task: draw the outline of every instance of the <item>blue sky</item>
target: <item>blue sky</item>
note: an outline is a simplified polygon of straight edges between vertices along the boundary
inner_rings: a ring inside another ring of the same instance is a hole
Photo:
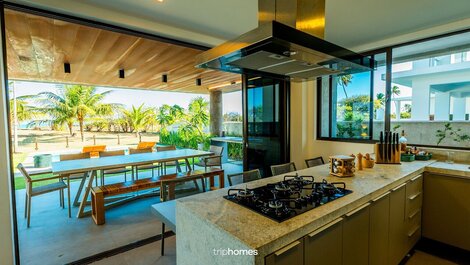
[[[354,74],[350,84],[346,87],[346,91],[347,91],[349,97],[353,96],[354,95],[362,95],[364,94],[369,95],[370,91],[370,75],[369,71],[364,73]],[[338,100],[344,99],[345,97],[342,86],[338,84],[337,89],[337,94]]]
[[[99,87],[99,92],[110,90],[114,90],[106,97],[105,102],[121,103],[129,107],[133,105],[137,106],[143,103],[147,106],[158,107],[164,104],[168,104],[172,105],[176,104],[186,108],[191,99],[198,96],[201,96],[209,100],[209,94],[197,94],[156,91],[151,91],[132,89],[123,89],[103,87]],[[15,82],[16,94],[18,96],[36,94],[44,91],[57,92],[58,90],[55,84],[50,83],[28,82],[19,81]],[[234,112],[241,113],[242,105],[241,91],[240,91],[223,94],[223,113]]]

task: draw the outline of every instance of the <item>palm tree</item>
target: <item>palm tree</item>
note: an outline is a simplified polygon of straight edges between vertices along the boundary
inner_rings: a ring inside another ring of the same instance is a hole
[[[42,123],[49,122],[52,128],[56,128],[66,124],[68,128],[70,135],[73,135],[73,125],[75,118],[75,113],[73,109],[71,97],[73,96],[71,91],[65,90],[61,90],[56,94],[52,92],[42,92],[37,95],[39,103],[43,106],[39,108],[44,114],[48,114],[51,120],[43,120],[38,123]],[[30,124],[36,124],[36,122]]]
[[[35,118],[39,115],[36,108],[32,106],[29,105],[26,99],[31,98],[31,96],[21,96],[16,98],[16,113],[17,117],[16,117],[19,122],[24,121],[31,120]],[[13,121],[13,116],[14,100],[10,98],[10,120]]]
[[[344,75],[340,76],[339,80],[338,80],[340,85],[342,86],[344,94],[347,99],[348,97],[346,90],[346,86],[348,86],[352,81],[353,76],[350,74],[346,74],[348,75]]]
[[[167,127],[173,124],[179,120],[184,116],[184,109],[178,105],[174,105],[172,106],[165,104],[158,108],[156,115],[156,120],[160,125],[161,128],[160,131],[162,134],[166,134],[168,131],[167,132]]]
[[[67,85],[57,94],[50,92],[43,92],[37,95],[42,97],[42,101],[46,108],[44,109],[50,112],[54,118],[56,124],[62,124],[66,123],[69,128],[69,131],[72,135],[72,127],[74,120],[78,121],[80,129],[82,143],[84,140],[84,123],[85,119],[96,115],[108,115],[112,114],[114,110],[119,108],[123,105],[112,103],[102,103],[103,99],[112,91],[106,91],[99,94],[94,86],[72,85]]]
[[[136,134],[136,137],[138,137],[139,133],[147,128],[154,118],[155,114],[153,110],[154,109],[144,107],[144,104],[142,104],[138,107],[132,106],[133,107],[129,110],[124,110],[123,113],[130,126]]]
[[[185,115],[185,120],[186,126],[182,128],[187,132],[196,131],[199,135],[201,141],[204,135],[203,128],[209,124],[209,103],[202,97],[197,97],[192,99],[188,107],[188,112],[186,116]]]
[[[391,94],[392,100],[395,96],[399,96],[401,92],[399,87],[395,85],[394,85],[391,90]],[[396,117],[400,117],[400,114],[402,113],[396,113]],[[398,102],[394,101],[395,108],[396,110],[397,103]],[[401,111],[399,110],[398,110],[399,112]]]

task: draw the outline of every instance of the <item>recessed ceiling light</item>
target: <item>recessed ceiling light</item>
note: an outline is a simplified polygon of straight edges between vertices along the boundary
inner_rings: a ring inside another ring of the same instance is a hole
[[[164,1],[162,0],[156,0],[157,2],[162,3]]]

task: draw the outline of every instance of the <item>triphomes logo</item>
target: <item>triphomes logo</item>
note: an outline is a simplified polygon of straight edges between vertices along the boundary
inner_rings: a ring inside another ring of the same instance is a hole
[[[215,256],[244,256],[248,255],[253,256],[258,255],[258,251],[254,249],[234,249],[228,248],[224,249],[220,248],[222,249],[213,249],[213,252]]]

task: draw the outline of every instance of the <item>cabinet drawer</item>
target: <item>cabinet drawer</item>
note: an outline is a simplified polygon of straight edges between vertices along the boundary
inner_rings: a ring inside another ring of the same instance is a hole
[[[407,251],[409,252],[414,246],[417,243],[421,236],[421,226],[419,225],[417,226],[411,227],[407,235],[408,237]]]
[[[406,196],[406,206],[405,216],[408,217],[414,213],[422,208],[422,204],[423,196],[422,192],[419,192],[409,195]]]
[[[406,188],[406,196],[409,197],[418,193],[422,192],[423,188],[423,176],[421,175],[419,175],[414,177],[407,183]]]
[[[407,216],[407,225],[406,225],[408,234],[409,233],[411,233],[416,227],[421,226],[421,209],[418,209]]]
[[[300,264],[304,264],[304,259],[303,250],[304,248],[303,239],[299,239],[269,255],[265,259],[265,265],[285,265]]]

